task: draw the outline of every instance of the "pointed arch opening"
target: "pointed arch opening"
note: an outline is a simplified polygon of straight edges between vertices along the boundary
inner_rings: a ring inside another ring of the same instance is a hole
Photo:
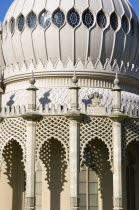
[[[52,138],[48,140],[50,141],[45,141],[40,150],[40,154],[39,158],[41,163],[42,172],[42,199],[41,197],[42,203],[42,209],[46,209],[47,208],[53,210],[57,209],[58,210],[63,209],[67,209],[69,208],[69,204],[68,200],[70,196],[69,195],[69,187],[68,178],[69,174],[67,166],[66,155],[65,147],[62,144],[62,143],[55,138]]]
[[[22,149],[20,145],[17,141],[14,140],[10,140],[5,146],[3,152],[3,161],[1,174],[0,185],[0,192],[1,196],[0,197],[0,209],[14,209],[23,210],[24,208],[25,180],[25,173],[23,159],[23,153]],[[7,199],[8,197],[8,201],[7,203]]]
[[[98,210],[103,208],[103,210],[112,209],[113,185],[111,167],[109,161],[108,162],[109,156],[109,152],[104,142],[97,138],[96,138],[92,140],[85,146],[83,159],[81,163],[80,182],[80,196],[81,210],[86,209],[93,209]]]
[[[125,205],[128,210],[135,210],[138,205],[139,207],[139,202],[137,198],[138,196],[139,190],[138,176],[139,178],[139,142],[135,141],[131,141],[133,142],[129,143],[126,149],[126,154],[125,152],[126,158],[125,158],[126,160],[124,165],[124,169],[123,173],[124,173],[126,178],[125,181],[123,179],[124,185],[124,195],[126,199],[126,201]]]

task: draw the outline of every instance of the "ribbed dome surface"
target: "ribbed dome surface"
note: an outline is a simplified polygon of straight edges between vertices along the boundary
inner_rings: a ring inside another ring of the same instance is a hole
[[[6,15],[3,27],[3,51],[5,60],[7,65],[17,63],[21,66],[24,60],[27,64],[31,60],[33,60],[35,64],[40,58],[45,66],[49,58],[55,64],[59,58],[65,64],[70,57],[75,64],[79,58],[80,58],[84,64],[90,57],[94,65],[99,57],[103,65],[108,57],[111,63],[116,59],[120,66],[121,60],[125,63],[136,64],[139,50],[139,38],[138,21],[133,9],[127,0],[15,0]],[[47,10],[47,15],[41,20],[42,17]],[[39,24],[42,20],[43,27]],[[19,25],[19,19],[20,21],[20,28]]]
[[[0,69],[5,65],[2,51],[2,23],[0,21]]]

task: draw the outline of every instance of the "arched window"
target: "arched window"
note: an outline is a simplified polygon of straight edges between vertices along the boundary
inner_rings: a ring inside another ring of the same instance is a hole
[[[69,25],[70,25],[74,28],[78,25],[80,21],[80,17],[78,13],[78,12],[73,9],[68,13],[68,17],[67,17]]]
[[[18,28],[20,32],[23,30],[25,22],[25,19],[23,15],[20,15],[18,19]]]
[[[111,27],[112,27],[114,31],[116,31],[118,27],[118,19],[116,14],[114,13],[112,13],[110,17],[110,19]]]
[[[59,28],[63,25],[65,20],[65,16],[63,12],[60,10],[59,10],[55,12],[53,18],[53,23]]]
[[[51,19],[51,15],[49,11],[43,11],[40,15],[39,19],[39,23],[44,29],[48,27],[50,25]]]
[[[127,33],[129,28],[129,25],[127,17],[124,15],[122,18],[122,27],[124,32]]]
[[[11,34],[13,34],[15,30],[15,19],[13,17],[10,21],[10,28]]]
[[[89,210],[93,209],[98,210],[98,176],[94,168],[96,168],[94,164],[93,165],[94,159],[94,155],[92,152],[91,148],[87,147],[89,148],[85,148],[84,153],[84,162],[83,160],[84,165],[80,173],[80,183],[79,187],[80,197],[80,210],[84,210],[89,209]]]
[[[89,28],[93,25],[94,21],[94,17],[92,13],[91,14],[90,10],[86,10],[83,14],[83,22],[86,27]]]
[[[107,23],[107,19],[106,16],[103,11],[100,11],[97,16],[97,22],[100,28],[105,28]]]
[[[37,17],[35,13],[33,12],[31,12],[28,17],[27,21],[28,25],[28,27],[32,29],[35,28],[35,27],[37,23]]]

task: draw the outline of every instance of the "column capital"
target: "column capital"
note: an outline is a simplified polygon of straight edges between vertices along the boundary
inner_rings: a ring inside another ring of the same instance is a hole
[[[77,86],[76,86],[72,86],[68,88],[71,90],[80,90],[82,88]]]
[[[74,111],[70,110],[67,114],[64,115],[65,117],[71,120],[81,121],[82,120],[87,117],[86,116],[86,115],[82,113],[79,111]]]
[[[128,115],[124,114],[121,112],[114,112],[108,117],[111,119],[115,122],[121,122],[121,123],[126,119],[128,118]]]
[[[3,118],[0,114],[0,123],[4,120],[4,116]]]
[[[39,121],[43,119],[43,116],[35,112],[28,112],[20,116],[22,117],[22,118],[28,121],[35,121],[35,122]]]

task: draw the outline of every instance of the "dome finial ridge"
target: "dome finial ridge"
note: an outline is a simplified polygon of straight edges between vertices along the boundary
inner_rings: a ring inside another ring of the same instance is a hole
[[[113,90],[120,90],[121,89],[120,86],[120,81],[118,77],[118,73],[116,71],[116,75],[114,81],[114,86]]]
[[[74,69],[74,74],[72,78],[72,82],[74,86],[77,86],[78,79],[76,75],[76,71]]]

